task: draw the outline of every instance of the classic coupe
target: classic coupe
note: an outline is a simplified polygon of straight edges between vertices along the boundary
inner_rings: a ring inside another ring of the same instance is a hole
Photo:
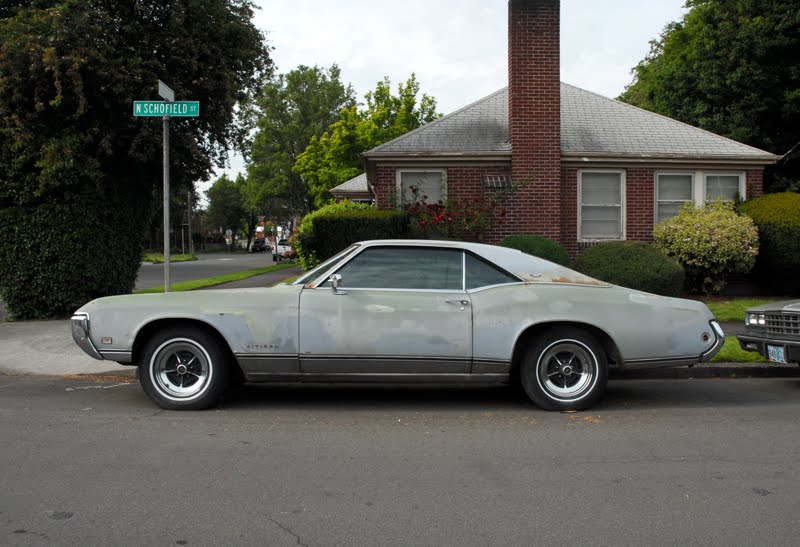
[[[747,351],[754,351],[759,353],[770,361],[777,363],[800,363],[800,300],[791,300],[770,303],[747,309],[745,315],[746,333],[737,336],[741,348]]]
[[[292,282],[268,288],[217,290],[103,297],[90,302],[75,312],[71,322],[74,340],[91,357],[139,366],[139,380],[147,396],[164,409],[204,409],[216,405],[230,382],[386,382],[519,383],[536,405],[548,410],[581,410],[599,401],[606,387],[609,367],[647,367],[691,365],[708,360],[718,352],[725,336],[706,306],[698,301],[664,297],[616,286],[513,249],[474,243],[421,240],[377,240],[357,242]]]

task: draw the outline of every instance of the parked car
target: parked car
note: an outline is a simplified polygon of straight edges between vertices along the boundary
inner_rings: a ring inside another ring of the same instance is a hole
[[[293,250],[289,243],[287,239],[279,239],[275,247],[275,250],[273,254],[273,259],[276,260],[286,258],[290,258],[293,254]]]
[[[262,238],[260,239],[256,239],[252,242],[250,252],[266,252],[270,247],[266,239]]]
[[[800,300],[793,300],[769,303],[747,309],[745,315],[746,333],[737,336],[741,349],[757,352],[772,362],[779,363],[800,363]]]
[[[421,240],[380,240],[356,243],[289,284],[266,288],[217,290],[114,296],[97,299],[80,308],[72,318],[72,335],[79,346],[90,356],[138,366],[142,388],[157,405],[167,409],[202,409],[216,405],[231,378],[255,382],[520,382],[530,399],[547,410],[586,409],[599,400],[606,386],[608,367],[649,367],[691,365],[711,359],[723,345],[723,332],[704,303],[691,300],[664,297],[612,285],[513,249],[473,243]]]

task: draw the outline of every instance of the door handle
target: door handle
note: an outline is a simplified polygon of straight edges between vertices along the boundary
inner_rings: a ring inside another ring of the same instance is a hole
[[[453,305],[465,306],[469,305],[470,302],[467,300],[445,300],[445,302],[446,302]]]

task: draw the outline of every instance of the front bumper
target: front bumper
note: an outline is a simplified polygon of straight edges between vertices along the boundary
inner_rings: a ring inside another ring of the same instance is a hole
[[[104,360],[104,357],[98,351],[91,340],[90,335],[90,323],[88,314],[82,313],[75,313],[71,319],[71,327],[73,339],[80,348],[91,357],[98,360]]]
[[[745,351],[756,352],[769,360],[767,345],[784,347],[786,361],[790,363],[800,363],[800,340],[794,340],[769,337],[765,335],[753,333],[745,333],[747,334],[737,336],[741,348]]]

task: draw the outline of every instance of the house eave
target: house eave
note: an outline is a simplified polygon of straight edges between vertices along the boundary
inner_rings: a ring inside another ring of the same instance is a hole
[[[571,153],[562,155],[562,164],[575,164],[598,163],[677,164],[743,166],[764,166],[773,164],[780,160],[781,156],[775,155],[744,156],[675,155],[661,154],[656,155],[642,154],[608,154],[586,153]]]
[[[465,162],[510,161],[512,154],[510,150],[506,151],[472,151],[454,152],[450,151],[444,152],[424,152],[364,153],[365,160],[369,162],[380,161],[405,162],[434,161],[449,161],[456,160]]]

